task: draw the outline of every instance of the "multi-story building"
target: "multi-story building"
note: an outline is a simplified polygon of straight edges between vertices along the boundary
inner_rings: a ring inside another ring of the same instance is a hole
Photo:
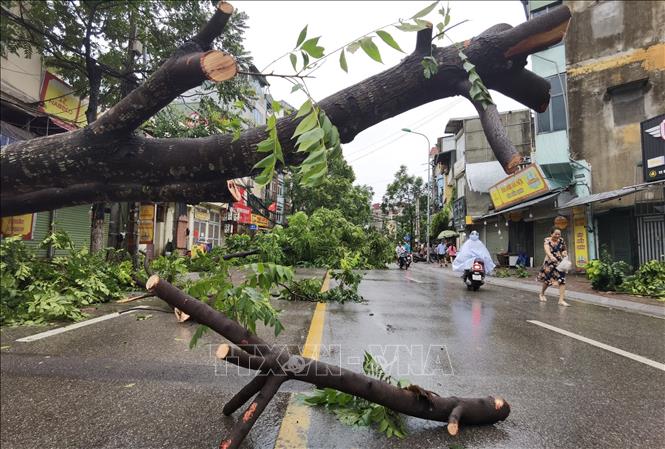
[[[471,229],[477,230],[493,256],[501,262],[499,254],[517,254],[525,252],[532,258],[535,252],[533,233],[533,223],[542,218],[535,209],[528,217],[524,214],[513,214],[506,216],[496,211],[496,205],[490,193],[494,186],[506,178],[506,174],[494,155],[484,134],[479,118],[474,117],[454,118],[449,120],[445,128],[447,135],[439,138],[437,144],[440,150],[433,160],[434,172],[437,188],[437,194],[434,203],[442,207],[446,204],[452,213],[452,227],[461,234],[460,244]],[[533,124],[530,110],[517,110],[500,113],[501,120],[512,143],[525,160],[525,173],[540,173],[535,165],[527,166],[533,151]],[[541,189],[540,194],[549,192],[549,183],[542,181],[547,190]]]
[[[85,116],[86,102],[74,94],[72,88],[59,79],[55,70],[45,67],[42,56],[34,50],[29,57],[8,53],[0,58],[0,147],[16,141],[70,131],[86,124]],[[83,205],[62,209],[2,218],[2,236],[21,235],[28,245],[34,248],[40,256],[51,256],[54,252],[48,249],[39,248],[39,244],[52,230],[61,230],[67,232],[77,247],[88,247],[90,243],[91,217],[91,205]],[[108,232],[107,225],[104,233]]]
[[[569,137],[571,157],[588,161],[592,169],[591,195],[568,204],[580,208],[593,218],[587,225],[596,237],[596,249],[606,248],[615,259],[623,260],[635,267],[651,259],[665,260],[665,211],[663,197],[665,174],[665,57],[665,3],[661,1],[621,1],[583,2],[565,1],[572,13],[572,20],[565,39],[565,51],[570,132]]]

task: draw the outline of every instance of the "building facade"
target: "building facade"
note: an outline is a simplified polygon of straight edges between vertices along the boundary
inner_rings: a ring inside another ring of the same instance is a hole
[[[570,126],[569,142],[572,157],[587,160],[593,172],[589,202],[577,202],[593,220],[591,228],[596,237],[596,249],[606,249],[616,259],[625,261],[634,267],[652,259],[665,259],[665,227],[663,201],[663,177],[650,177],[649,173],[665,169],[664,138],[660,129],[665,109],[665,3],[661,1],[624,2],[620,1],[588,2],[566,1],[573,15],[565,40],[565,48]],[[650,158],[642,157],[645,146],[654,148]]]
[[[8,53],[0,58],[0,147],[18,141],[70,131],[85,125],[86,101],[73,94],[73,89],[57,77],[57,72],[44,66],[41,55],[34,51],[28,56]],[[76,247],[90,247],[91,205],[83,205],[62,209],[2,218],[1,236],[21,235],[27,245],[31,247],[42,257],[51,256],[57,253],[48,248],[40,248],[39,244],[50,232],[58,230],[67,232]],[[105,221],[105,235],[108,235],[108,221]]]

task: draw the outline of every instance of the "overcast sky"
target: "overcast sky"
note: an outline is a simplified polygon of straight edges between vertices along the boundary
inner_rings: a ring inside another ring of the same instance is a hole
[[[295,2],[233,1],[233,6],[249,15],[249,28],[246,34],[246,47],[251,53],[259,70],[263,70],[271,61],[292,49],[302,28],[308,24],[308,37],[322,36],[318,44],[324,46],[327,53],[373,30],[401,19],[407,19],[431,3],[418,1],[309,1]],[[354,168],[358,183],[370,185],[375,191],[374,201],[379,202],[394,174],[402,164],[407,166],[410,173],[421,176],[426,180],[427,144],[423,136],[403,133],[400,129],[406,127],[427,135],[433,145],[442,134],[449,118],[476,115],[472,105],[460,97],[453,97],[427,104],[384,121],[362,132],[351,142],[343,146],[346,159]],[[321,69],[315,72],[316,78],[307,82],[314,99],[319,100],[397,64],[405,56],[377,40],[384,64],[373,61],[360,50],[353,55],[347,54],[349,73],[343,72],[339,66],[337,55],[330,57]],[[470,21],[450,31],[452,40],[461,41],[474,36],[493,25],[504,22],[514,26],[526,20],[523,8],[519,0],[507,1],[451,1],[451,25],[466,19]],[[297,107],[306,99],[302,93],[291,94],[291,83],[272,76],[269,80],[273,97]],[[390,27],[389,31],[404,51],[411,52],[415,45],[415,33],[408,33]],[[491,91],[500,111],[523,109],[522,105],[496,92]],[[276,73],[292,73],[290,62],[285,58],[269,68]],[[439,20],[435,9],[426,19],[435,23]],[[437,41],[442,47],[444,41]]]

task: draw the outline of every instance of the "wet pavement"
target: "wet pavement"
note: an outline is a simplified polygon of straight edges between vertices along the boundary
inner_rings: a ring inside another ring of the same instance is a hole
[[[478,292],[468,292],[459,280],[419,263],[406,272],[395,269],[368,272],[360,288],[366,304],[329,304],[325,319],[321,359],[360,371],[364,350],[369,350],[392,374],[444,395],[469,396],[500,395],[510,402],[513,411],[505,422],[485,427],[462,427],[459,437],[449,437],[443,424],[408,417],[409,436],[405,440],[387,439],[371,429],[346,427],[324,410],[313,410],[307,436],[310,448],[665,448],[665,371],[527,322],[535,320],[665,364],[665,320],[579,303],[567,308],[558,307],[553,299],[542,305],[532,293],[487,284]],[[210,354],[223,339],[208,333],[196,350],[187,349],[196,325],[176,323],[171,314],[154,310],[133,313],[30,343],[16,343],[15,339],[44,329],[2,329],[0,445],[4,448],[169,448],[216,447],[238,417],[221,414],[222,405],[248,380],[247,373],[228,372]],[[307,386],[288,381],[268,407],[242,446],[248,448],[273,448],[291,392],[307,390]],[[286,329],[275,342],[297,347],[304,343],[315,304],[278,302]],[[166,311],[156,298],[139,303]],[[269,329],[258,331],[265,339],[272,339]]]

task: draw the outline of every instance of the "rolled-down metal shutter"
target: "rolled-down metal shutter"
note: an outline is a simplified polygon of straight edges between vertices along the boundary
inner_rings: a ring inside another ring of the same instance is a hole
[[[639,261],[640,265],[651,260],[658,260],[665,261],[665,217],[662,215],[646,215],[637,217],[637,224],[639,251]]]

